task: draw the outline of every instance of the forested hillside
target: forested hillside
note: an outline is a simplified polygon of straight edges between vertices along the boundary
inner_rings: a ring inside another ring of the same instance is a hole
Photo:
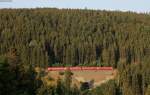
[[[146,55],[146,51],[150,46],[150,16],[142,14],[136,14],[128,12],[127,13],[115,12],[98,11],[82,10],[69,10],[47,9],[32,9],[30,10],[0,10],[0,43],[1,41],[0,53],[3,54],[8,51],[9,48],[16,48],[18,52],[23,63],[28,64],[32,64],[36,66],[44,66],[51,65],[55,63],[76,65],[80,64],[84,64],[95,63],[103,65],[116,66],[116,65],[120,59],[124,59],[128,63],[139,63]]]
[[[150,31],[150,14],[140,14],[129,12],[120,12],[116,11],[112,12],[106,11],[83,10],[75,9],[51,9],[46,8],[42,9],[0,9],[0,55],[5,56],[8,61],[2,63],[10,63],[12,64],[9,66],[16,67],[11,65],[14,64],[20,65],[28,72],[30,72],[30,67],[33,68],[37,67],[44,68],[51,66],[76,66],[80,65],[93,66],[112,66],[118,69],[118,73],[119,75],[115,82],[110,82],[110,84],[106,84],[102,90],[101,87],[97,88],[92,92],[89,92],[89,95],[99,95],[96,89],[101,89],[101,95],[149,95],[150,83]],[[103,89],[111,88],[110,93]],[[105,91],[110,94],[102,94],[103,91]],[[78,91],[78,94],[70,94],[73,95],[80,95]],[[116,92],[113,92],[112,88],[116,90]],[[47,93],[42,95],[48,95]]]

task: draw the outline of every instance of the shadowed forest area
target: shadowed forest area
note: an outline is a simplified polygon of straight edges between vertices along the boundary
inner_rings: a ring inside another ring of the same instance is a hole
[[[63,95],[150,95],[150,27],[150,14],[139,14],[131,12],[107,11],[92,10],[66,9],[44,8],[42,9],[1,9],[0,12],[0,78],[0,95],[61,95],[64,93]],[[59,79],[57,85],[46,85],[41,78],[47,73],[45,72],[34,72],[36,67],[47,69],[48,66],[111,66],[116,69],[118,69],[118,76],[114,80],[110,80],[109,82],[91,90],[80,88],[71,85],[71,74],[66,71],[64,80]]]

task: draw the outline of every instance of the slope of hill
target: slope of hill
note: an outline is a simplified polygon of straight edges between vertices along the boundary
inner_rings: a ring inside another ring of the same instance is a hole
[[[116,11],[112,12],[107,11],[81,10],[77,9],[73,10],[69,9],[54,9],[45,8],[41,9],[0,9],[0,55],[6,56],[6,60],[0,65],[0,84],[1,91],[0,94],[4,95],[3,93],[10,95],[11,90],[15,92],[11,95],[20,95],[29,94],[33,95],[37,94],[36,90],[38,90],[38,95],[42,95],[39,93],[44,93],[43,95],[52,94],[60,95],[59,89],[66,89],[61,92],[66,93],[66,95],[70,95],[70,92],[74,93],[79,92],[74,95],[80,95],[79,93],[82,92],[81,94],[86,93],[85,95],[99,95],[100,92],[103,95],[140,95],[149,94],[150,78],[150,63],[149,65],[150,59],[150,18],[150,14],[140,14],[129,12],[120,12]],[[36,80],[41,78],[35,79],[34,68],[37,67],[43,68],[47,68],[49,66],[111,66],[118,69],[118,74],[117,79],[115,79],[102,85],[91,91],[89,91],[82,89],[81,91],[76,88],[66,88],[71,85],[67,81],[63,84],[62,82],[62,87],[58,88],[55,86],[45,86],[45,84],[39,82],[34,85],[34,82],[38,82]],[[10,85],[9,82],[10,80],[12,87],[7,87]],[[8,77],[7,81],[4,78]],[[35,81],[32,83],[33,79]],[[42,86],[39,88],[37,87]]]

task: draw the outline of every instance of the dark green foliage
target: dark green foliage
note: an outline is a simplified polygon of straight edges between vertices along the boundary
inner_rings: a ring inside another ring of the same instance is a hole
[[[4,59],[0,57],[0,95],[11,95],[11,93],[15,93],[16,86],[15,88],[16,84],[16,80],[14,80],[15,74],[14,76],[14,72],[13,74],[9,69],[9,64],[7,62],[5,58]]]
[[[116,82],[113,80],[112,80],[108,81],[108,82],[103,84],[92,91],[92,95],[122,95],[116,92],[120,90],[116,89],[118,88]]]
[[[11,62],[15,62],[13,61],[18,59],[13,59],[16,57],[12,57],[13,56],[15,55],[11,55],[11,57],[11,60],[10,58],[9,60],[10,56],[8,58],[8,54],[6,57],[0,57],[0,95],[34,95],[36,92],[37,88],[39,88],[40,84],[39,84],[40,82],[41,81],[36,79],[36,75],[34,74],[36,74],[32,68],[25,69],[21,64],[22,63],[8,63]]]

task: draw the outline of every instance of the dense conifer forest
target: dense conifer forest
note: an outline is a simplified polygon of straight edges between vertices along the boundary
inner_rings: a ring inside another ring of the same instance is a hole
[[[150,95],[150,14],[139,14],[131,12],[122,12],[116,11],[112,12],[108,11],[91,10],[83,9],[85,10],[75,9],[54,9],[45,8],[41,9],[1,9],[0,12],[0,78],[0,95],[61,95],[64,93],[63,95]],[[76,86],[71,87],[71,77],[70,73],[66,71],[65,76],[67,80],[58,80],[58,86],[46,86],[42,81],[40,77],[35,71],[34,68],[38,67],[46,69],[49,66],[111,66],[118,70],[118,75],[115,79],[108,82],[94,89],[90,90],[85,89],[81,89]]]

